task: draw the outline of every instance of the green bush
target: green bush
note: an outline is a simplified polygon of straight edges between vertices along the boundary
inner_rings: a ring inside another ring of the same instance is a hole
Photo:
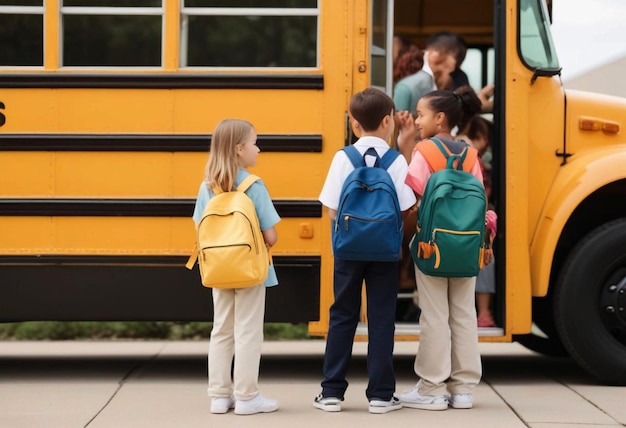
[[[0,340],[88,340],[133,339],[187,340],[205,340],[209,338],[212,326],[211,322],[189,322],[185,323],[165,322],[103,322],[35,321],[31,322],[13,323],[0,324]],[[309,339],[307,324],[265,323],[264,328],[265,340],[294,340]]]

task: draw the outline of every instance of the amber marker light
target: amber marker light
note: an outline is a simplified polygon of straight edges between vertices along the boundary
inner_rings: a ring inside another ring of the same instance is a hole
[[[619,123],[611,122],[605,122],[602,127],[602,131],[606,133],[615,134],[619,133],[620,129],[620,127]]]
[[[587,118],[580,118],[579,121],[579,128],[584,131],[600,131],[603,127],[603,123],[599,120]]]

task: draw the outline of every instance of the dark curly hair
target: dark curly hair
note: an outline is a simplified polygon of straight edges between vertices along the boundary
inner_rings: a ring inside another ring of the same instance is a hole
[[[453,91],[443,90],[438,90],[428,93],[423,97],[428,103],[432,110],[436,112],[443,112],[446,116],[448,125],[451,129],[458,125],[459,130],[464,129],[469,120],[481,111],[481,102],[473,89],[469,86],[465,85],[460,87]]]
[[[418,46],[411,44],[399,57],[394,66],[393,75],[393,80],[394,84],[405,77],[413,74],[421,70],[424,64],[423,57],[424,53]]]

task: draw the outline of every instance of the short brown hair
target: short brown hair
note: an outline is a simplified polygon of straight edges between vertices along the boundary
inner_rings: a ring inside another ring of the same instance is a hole
[[[368,88],[355,94],[350,101],[350,112],[353,118],[358,121],[362,129],[367,132],[375,131],[380,125],[385,116],[389,115],[393,111],[395,107],[393,100],[386,93],[374,88]]]

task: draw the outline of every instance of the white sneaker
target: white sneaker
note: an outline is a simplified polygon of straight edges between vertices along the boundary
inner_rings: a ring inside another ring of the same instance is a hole
[[[235,404],[234,400],[230,397],[214,397],[211,401],[210,412],[216,414],[222,414],[227,413],[229,409],[234,408]]]
[[[249,400],[236,400],[234,411],[235,414],[242,415],[248,415],[260,413],[267,413],[276,411],[279,407],[277,401],[263,397],[261,394],[257,394],[255,397]]]
[[[406,407],[427,410],[446,410],[448,407],[448,400],[446,395],[425,395],[423,396],[419,394],[419,390],[420,382],[416,386],[411,389],[406,391],[399,395],[399,398],[403,406]]]
[[[394,396],[389,400],[383,400],[373,399],[369,401],[369,412],[375,414],[382,414],[401,409],[402,408],[402,404],[398,398]]]
[[[473,407],[473,399],[472,394],[466,393],[462,394],[451,394],[449,399],[449,403],[452,408],[459,409],[469,409]]]
[[[321,393],[314,398],[313,406],[319,409],[329,412],[337,412],[341,411],[341,399],[336,397],[324,397]]]

